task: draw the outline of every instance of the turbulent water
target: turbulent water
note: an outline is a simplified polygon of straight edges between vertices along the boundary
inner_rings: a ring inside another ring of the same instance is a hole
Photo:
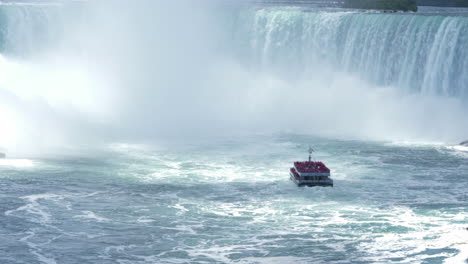
[[[142,0],[140,5],[123,1],[37,5],[25,4],[0,4],[0,152],[7,152],[8,159],[0,159],[0,263],[392,263],[465,263],[468,259],[468,148],[454,145],[467,137],[468,19],[466,9],[424,9],[422,14],[397,14],[365,13],[352,10],[281,7],[216,6],[207,10]],[[316,156],[331,168],[334,188],[298,188],[289,180],[288,171],[293,161],[306,159],[309,143],[317,150]]]
[[[468,256],[467,225],[468,151],[437,145],[412,145],[339,141],[293,135],[272,136],[262,136],[220,141],[173,149],[150,149],[140,146],[116,145],[102,158],[47,160],[8,160],[1,162],[1,232],[2,263],[274,263],[462,263]],[[297,188],[288,179],[287,170],[293,161],[306,158],[305,150],[310,142],[320,151],[317,156],[331,168],[335,184],[334,188]]]

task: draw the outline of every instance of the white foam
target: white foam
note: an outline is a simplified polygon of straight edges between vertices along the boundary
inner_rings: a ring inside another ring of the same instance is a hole
[[[384,144],[386,145],[393,146],[414,147],[438,147],[446,145],[446,143],[438,141],[417,141],[413,140],[415,141],[395,141],[388,143]]]
[[[468,231],[466,226],[456,225],[452,230],[445,233],[441,236],[440,240],[444,243],[449,245],[459,251],[459,253],[455,255],[444,260],[444,263],[449,264],[454,264],[465,263],[468,259]]]
[[[172,206],[170,206],[170,208],[174,208],[178,210],[179,211],[175,214],[180,215],[181,215],[189,211],[189,210],[182,205],[183,204],[177,203],[176,205]]]
[[[110,220],[104,217],[101,217],[95,214],[94,212],[90,211],[80,211],[84,214],[74,216],[73,218],[78,218],[83,219],[94,220],[98,222],[106,222],[110,221]]]
[[[24,205],[14,210],[9,210],[5,212],[5,216],[16,216],[18,213],[23,212],[36,216],[38,221],[43,224],[50,222],[51,215],[48,212],[47,208],[41,205],[39,201],[43,199],[46,200],[60,200],[64,198],[62,195],[53,194],[47,193],[42,194],[38,194],[20,197],[28,202]]]
[[[416,263],[421,261],[426,258],[441,257],[446,258],[447,263],[463,263],[461,262],[452,262],[465,259],[468,254],[468,231],[464,230],[463,226],[459,224],[450,224],[451,220],[456,219],[466,219],[468,215],[464,214],[422,215],[415,214],[410,208],[399,207],[401,208],[394,208],[394,212],[383,218],[385,221],[393,226],[400,226],[408,228],[410,232],[383,232],[379,234],[373,234],[370,241],[361,243],[362,250],[369,253],[367,257],[363,257],[362,260],[367,261],[382,261],[383,259],[398,258],[402,258],[411,263]],[[429,249],[442,249],[440,253],[427,255],[424,252]],[[450,253],[442,250],[447,248],[454,248],[460,251],[456,254]]]
[[[442,152],[447,153],[450,155],[457,156],[455,157],[462,158],[468,158],[468,146],[456,145],[452,146],[448,146],[442,149],[439,150]]]
[[[450,149],[459,151],[468,152],[468,146],[458,145],[454,146],[450,146],[446,148]]]
[[[147,223],[156,222],[156,220],[150,219],[146,216],[141,216],[143,217],[139,217],[137,220],[137,222],[142,223]]]
[[[25,159],[12,159],[6,158],[8,159],[0,159],[0,166],[8,167],[23,168],[30,168],[35,166],[35,162],[31,161],[33,160]]]

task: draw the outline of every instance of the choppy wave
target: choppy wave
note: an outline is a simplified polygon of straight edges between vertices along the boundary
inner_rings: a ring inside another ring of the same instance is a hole
[[[0,230],[11,238],[0,243],[12,257],[26,261],[48,263],[77,263],[81,261],[133,263],[312,263],[375,262],[422,263],[434,260],[447,263],[463,262],[467,255],[466,220],[467,156],[452,155],[455,150],[438,145],[411,146],[407,145],[324,139],[293,135],[282,135],[275,138],[260,136],[252,138],[239,138],[228,141],[170,148],[120,144],[111,146],[107,158],[96,160],[44,160],[49,166],[29,172],[26,179],[23,170],[0,167],[0,173],[9,173],[0,184],[6,210],[0,216],[3,225]],[[306,158],[307,143],[313,144],[319,151],[316,158],[325,161],[331,169],[336,184],[334,188],[297,188],[288,179],[287,168],[293,161]],[[12,249],[26,246],[26,251]]]

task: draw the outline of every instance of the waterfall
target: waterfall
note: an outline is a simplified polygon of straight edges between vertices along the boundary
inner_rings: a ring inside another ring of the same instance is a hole
[[[263,8],[235,10],[228,17],[232,20],[229,34],[232,38],[225,45],[236,46],[233,52],[237,58],[242,58],[244,64],[251,68],[262,70],[272,70],[279,73],[308,74],[317,67],[324,64],[331,65],[334,69],[353,73],[378,85],[392,85],[408,91],[426,94],[462,97],[467,96],[468,82],[468,16],[447,16],[342,12],[307,11],[297,8]],[[16,5],[5,5],[0,7],[0,54],[23,57],[42,51],[55,50],[70,43],[62,43],[62,37],[76,29],[66,23],[65,17],[73,15],[77,20],[79,16],[68,7],[49,5],[32,5],[28,6]]]
[[[337,70],[354,73],[378,85],[389,85],[396,86],[406,91],[424,94],[463,97],[467,95],[468,87],[468,17],[460,16],[437,16],[406,14],[388,14],[341,12],[308,12],[295,8],[268,8],[256,10],[244,11],[237,16],[236,32],[233,41],[243,49],[236,52],[247,54],[244,62],[264,70],[277,70],[276,72],[293,72],[297,74],[308,74],[317,66],[325,64],[331,65]]]

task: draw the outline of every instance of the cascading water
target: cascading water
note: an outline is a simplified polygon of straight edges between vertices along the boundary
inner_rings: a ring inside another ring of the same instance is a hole
[[[359,13],[349,12],[306,12],[300,9],[288,8],[255,10],[244,12],[238,16],[236,23],[235,41],[242,49],[238,52],[247,54],[248,62],[258,68],[267,70],[277,68],[278,72],[290,71],[301,74],[307,74],[324,64],[330,64],[334,69],[354,73],[378,85],[386,86],[391,85],[412,92],[426,94],[465,97],[468,84],[468,18],[463,16],[434,16],[422,15]]]
[[[468,19],[461,10],[455,17],[443,10],[437,15],[364,13],[350,10],[282,7],[211,6],[212,2],[104,0],[100,1],[0,4],[0,152],[6,152],[8,159],[0,159],[0,263],[104,263],[462,263],[468,258],[466,238],[468,173],[468,148],[447,144],[467,138],[466,101],[468,85]],[[331,170],[335,188],[298,188],[288,181],[288,169],[293,161],[305,159],[309,143]]]
[[[58,53],[61,51],[64,35],[68,34],[72,35],[75,29],[72,25],[80,21],[79,11],[80,5],[70,4],[65,6],[61,4],[24,2],[26,3],[1,3],[0,8],[0,55],[25,59],[30,59],[40,55],[50,55],[51,52]],[[74,23],[69,23],[73,20],[77,21]]]

